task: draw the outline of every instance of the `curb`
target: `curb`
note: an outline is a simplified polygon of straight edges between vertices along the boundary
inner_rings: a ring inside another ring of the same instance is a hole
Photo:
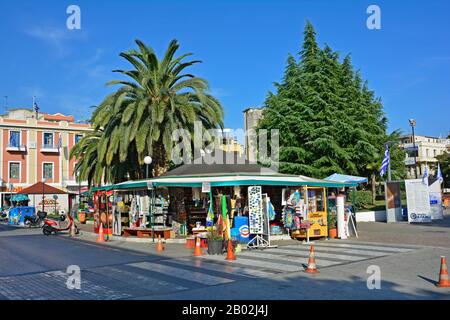
[[[130,237],[126,237],[116,236],[114,235],[109,237],[112,240],[128,242],[141,243],[153,243],[153,238],[142,238]],[[165,239],[164,242],[167,243],[185,244],[186,243],[186,239]],[[97,233],[88,231],[81,230],[81,233],[88,235],[90,237],[97,237]],[[155,244],[157,240],[157,238],[156,237],[155,240]]]

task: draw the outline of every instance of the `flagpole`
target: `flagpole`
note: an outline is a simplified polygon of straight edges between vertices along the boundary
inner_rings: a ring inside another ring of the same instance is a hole
[[[38,120],[38,111],[36,107],[36,98],[37,97],[33,96],[32,108],[35,110],[36,114],[36,120]]]
[[[391,169],[390,154],[390,149],[388,145],[388,151],[389,149],[388,156],[388,180],[390,183],[391,179]]]

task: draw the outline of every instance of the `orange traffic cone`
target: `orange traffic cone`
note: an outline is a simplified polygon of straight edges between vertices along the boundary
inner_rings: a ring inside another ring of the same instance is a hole
[[[193,256],[203,256],[203,254],[201,248],[200,239],[198,236],[196,239],[195,249],[194,250]]]
[[[317,269],[315,261],[314,248],[312,245],[310,248],[310,253],[308,263],[308,265],[305,271],[305,272],[310,273],[319,273],[319,271]]]
[[[236,257],[234,253],[233,244],[232,246],[232,242],[229,238],[227,247],[227,255],[226,260],[236,260]]]
[[[156,251],[160,252],[164,251],[164,246],[161,239],[161,235],[158,235],[158,241],[156,247]]]
[[[97,242],[100,243],[101,243],[105,242],[104,237],[103,229],[103,225],[101,222],[100,226],[98,236]]]
[[[439,281],[437,285],[439,287],[450,287],[450,281],[447,267],[446,263],[446,259],[445,256],[441,256],[441,265],[440,270]]]

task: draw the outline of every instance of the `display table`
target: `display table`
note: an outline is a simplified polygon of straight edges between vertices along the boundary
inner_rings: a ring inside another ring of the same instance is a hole
[[[137,236],[139,238],[148,238],[153,237],[152,230],[151,228],[125,228],[124,227],[122,236],[125,237],[133,236]],[[154,230],[155,234],[155,237],[161,236],[161,238],[167,239],[171,238],[171,234],[172,228],[159,228]]]

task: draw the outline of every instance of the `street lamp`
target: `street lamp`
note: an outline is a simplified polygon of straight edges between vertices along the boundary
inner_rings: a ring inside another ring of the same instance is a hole
[[[146,156],[144,159],[144,163],[146,164],[146,179],[148,179],[148,172],[149,166],[152,162],[152,158],[150,156]]]
[[[44,192],[45,194],[45,189],[44,191],[45,187],[46,180],[45,177],[42,181],[43,185],[42,183],[42,212],[45,212],[44,203],[45,197]]]
[[[417,165],[416,158],[417,154],[416,153],[415,136],[414,128],[416,125],[416,120],[414,119],[409,119],[409,123],[412,129],[412,139],[413,147],[414,165],[415,176],[416,180],[418,178],[417,169]]]

